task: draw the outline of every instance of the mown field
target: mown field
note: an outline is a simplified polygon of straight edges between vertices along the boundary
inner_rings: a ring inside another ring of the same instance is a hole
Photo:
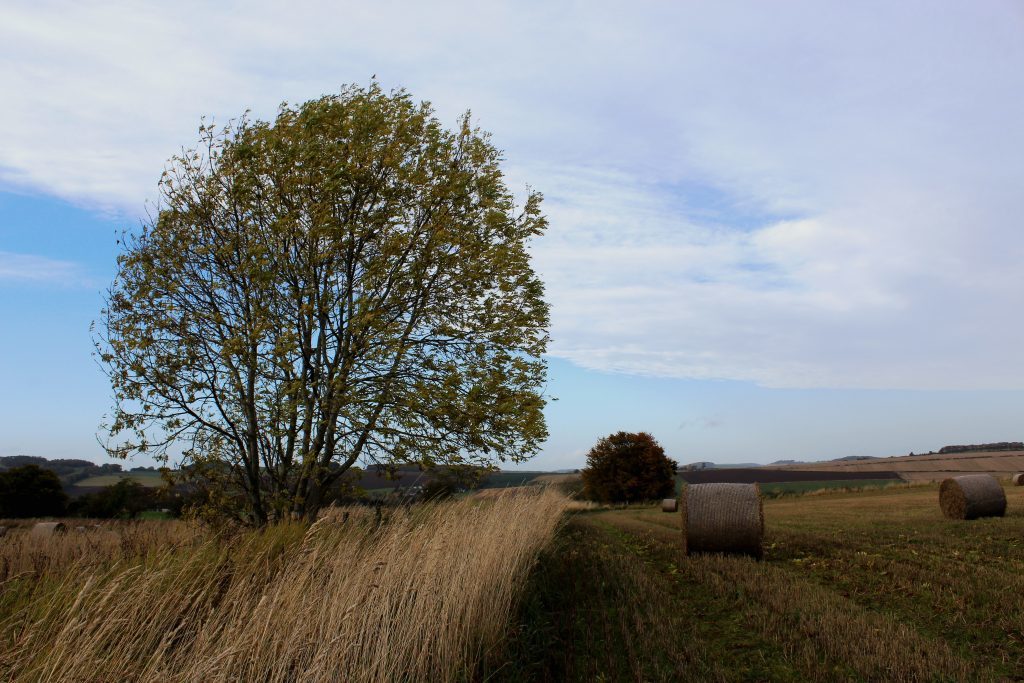
[[[1024,680],[1024,488],[1008,488],[1008,517],[968,522],[942,519],[935,485],[766,500],[766,559],[713,556],[685,557],[680,551],[679,516],[647,508],[587,512],[574,515],[534,573],[502,666],[495,667],[491,680],[797,681],[874,680],[996,681]]]

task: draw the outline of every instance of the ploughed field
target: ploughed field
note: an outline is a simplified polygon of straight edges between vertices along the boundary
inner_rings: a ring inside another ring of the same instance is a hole
[[[505,657],[506,665],[495,670],[492,680],[821,680],[1024,680],[1024,487],[1007,487],[1007,517],[957,522],[941,517],[937,484],[765,500],[765,555],[762,562],[743,557],[685,556],[681,551],[680,515],[649,508],[598,510],[574,514],[534,571]]]

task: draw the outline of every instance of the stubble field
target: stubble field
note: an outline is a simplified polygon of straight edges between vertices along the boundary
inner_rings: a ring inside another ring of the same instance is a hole
[[[1009,507],[1006,518],[971,521],[947,521],[939,513],[937,485],[765,500],[766,554],[761,563],[744,557],[684,556],[680,547],[680,516],[648,508],[597,511],[575,515],[534,573],[509,651],[508,666],[496,673],[496,680],[713,680],[734,681],[937,680],[1024,680],[1024,488],[1007,487]]]

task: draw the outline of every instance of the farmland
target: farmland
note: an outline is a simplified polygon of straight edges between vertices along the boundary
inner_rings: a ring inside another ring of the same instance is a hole
[[[915,455],[861,460],[838,460],[796,464],[765,468],[777,471],[808,470],[819,472],[854,474],[869,476],[882,472],[897,472],[902,479],[910,481],[937,481],[950,476],[982,472],[991,473],[998,477],[1006,477],[1013,473],[1024,471],[1024,451],[975,451],[963,453]]]
[[[122,480],[128,480],[136,482],[143,486],[152,488],[164,486],[166,482],[164,481],[160,472],[150,471],[136,471],[94,476],[82,480],[75,483],[75,487],[79,489],[91,489],[115,485]]]
[[[1024,680],[1024,487],[1007,487],[1008,516],[969,522],[944,520],[938,509],[936,484],[903,485],[765,499],[765,559],[682,554],[680,514],[666,514],[649,505],[612,508],[569,503],[552,488],[532,486],[487,491],[453,502],[392,509],[376,520],[370,508],[333,509],[322,522],[218,534],[183,522],[116,522],[94,532],[33,541],[22,528],[0,540],[0,680],[329,680],[343,670],[346,680],[406,680],[587,681]]]
[[[1009,510],[1006,518],[966,522],[943,520],[937,506],[937,485],[766,500],[766,556],[761,563],[744,557],[684,556],[680,550],[679,515],[666,515],[650,507],[594,511],[574,516],[534,574],[508,654],[509,666],[498,671],[497,680],[1021,680],[1024,675],[1024,488],[1008,488]]]
[[[852,491],[857,489],[889,487],[905,485],[900,480],[887,478],[881,479],[859,478],[835,480],[827,479],[808,481],[788,481],[763,484],[759,487],[763,496],[770,497],[785,495],[842,490]]]

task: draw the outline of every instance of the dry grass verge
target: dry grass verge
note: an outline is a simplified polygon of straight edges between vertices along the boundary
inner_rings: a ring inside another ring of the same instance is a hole
[[[26,578],[12,580],[0,590],[16,592],[18,600],[0,595],[0,678],[15,681],[446,681],[467,678],[500,639],[535,558],[553,536],[568,502],[560,493],[539,488],[533,493],[428,505],[394,512],[379,526],[371,510],[336,510],[310,527],[290,523],[229,538],[208,538],[185,551],[175,548],[155,548],[132,560],[122,559],[106,566],[86,565],[25,587]]]

